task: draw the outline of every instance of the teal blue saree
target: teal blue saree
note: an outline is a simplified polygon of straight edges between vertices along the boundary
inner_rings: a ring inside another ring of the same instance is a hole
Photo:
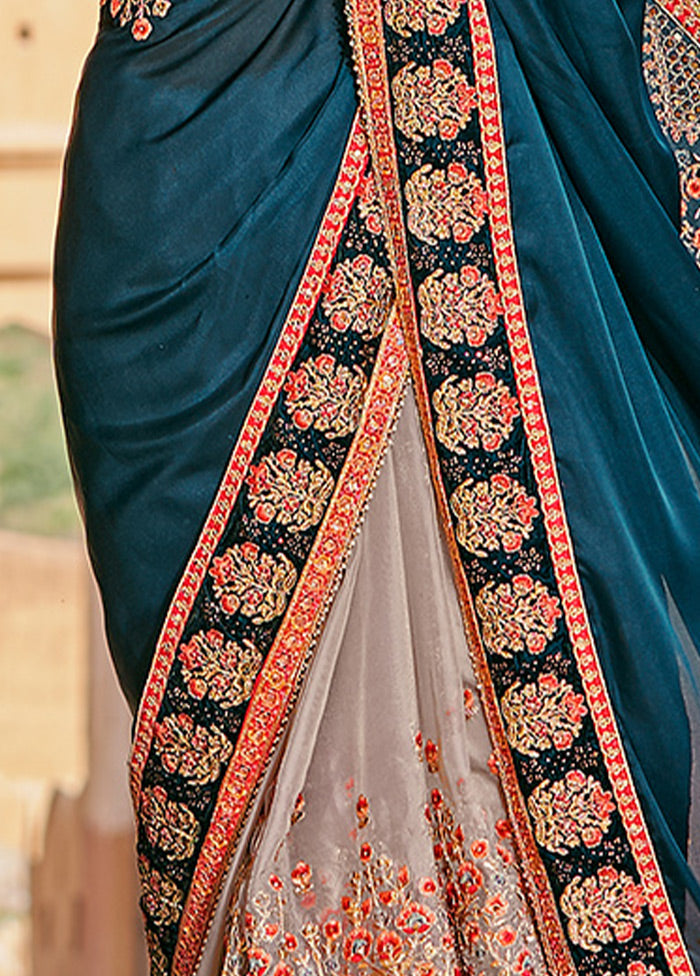
[[[146,928],[153,974],[328,974],[690,976],[700,968],[700,179],[700,9],[678,0],[347,0],[108,0],[81,82],[66,165],[56,252],[55,357],[69,448],[117,674],[136,718],[131,766]]]

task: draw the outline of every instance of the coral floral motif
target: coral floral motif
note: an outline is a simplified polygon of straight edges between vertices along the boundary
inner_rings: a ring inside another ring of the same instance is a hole
[[[497,328],[502,311],[502,301],[494,283],[474,265],[467,264],[462,267],[459,273],[445,273],[441,268],[428,276],[418,289],[417,295],[421,313],[420,329],[426,339],[443,349],[447,349],[466,340],[470,347],[481,347]]]
[[[382,209],[381,202],[373,172],[369,170],[361,179],[358,189],[358,210],[365,227],[372,235],[379,235],[383,233]]]
[[[285,448],[262,458],[258,464],[251,465],[246,481],[249,491],[249,503],[257,519],[264,523],[274,520],[287,527],[293,533],[305,531],[320,522],[334,487],[334,480],[330,472],[320,460],[312,462],[299,457],[295,451]]]
[[[587,776],[581,770],[573,769],[568,771],[563,779],[553,783],[547,780],[538,785],[528,799],[528,809],[532,818],[538,843],[553,853],[565,854],[570,850],[582,844],[589,848],[595,848],[601,843],[611,824],[611,815],[615,809],[611,792],[603,789],[600,783],[592,776]]]
[[[144,789],[140,803],[140,815],[150,844],[164,852],[169,860],[182,860],[192,856],[199,833],[199,825],[193,813],[183,804],[170,800],[166,791],[162,786]]]
[[[583,720],[587,713],[583,695],[577,694],[567,682],[550,673],[540,674],[537,681],[523,685],[517,681],[506,691],[501,703],[508,741],[512,747],[523,755],[534,756],[549,748],[560,750],[569,749],[581,732]]]
[[[179,919],[183,898],[183,894],[172,880],[157,870],[153,869],[145,857],[141,856],[138,863],[142,889],[142,896],[141,900],[143,908],[154,921],[156,926],[161,927],[171,924]]]
[[[519,415],[518,402],[504,382],[497,380],[491,373],[483,372],[472,378],[459,379],[449,376],[433,394],[433,403],[436,413],[435,433],[437,438],[448,450],[458,454],[465,454],[465,446],[474,449],[480,447],[489,452],[498,450],[511,433],[515,420]]]
[[[269,875],[266,889],[253,897],[249,912],[233,907],[223,976],[241,976],[245,973],[269,973],[273,976],[309,976],[313,973],[372,973],[390,976],[455,976],[493,971],[531,976],[542,968],[517,886],[517,875],[512,866],[512,851],[504,844],[509,832],[497,827],[499,841],[494,845],[482,836],[472,842],[468,851],[463,829],[456,821],[441,790],[433,789],[427,810],[438,874],[413,877],[408,866],[386,854],[372,838],[369,800],[361,794],[356,801],[357,848],[355,864],[336,906],[319,911],[313,867],[305,861],[298,861],[287,879],[276,873]],[[432,743],[430,764],[439,763],[439,748]],[[307,912],[306,919],[293,931],[300,912]]]
[[[403,37],[408,37],[415,32],[425,30],[433,36],[442,35],[450,25],[454,23],[460,15],[462,6],[467,0],[387,0],[384,4],[384,17],[391,29]]]
[[[339,264],[326,280],[322,289],[321,305],[332,327],[340,333],[351,329],[368,339],[376,338],[382,331],[392,306],[394,295],[393,284],[387,271],[375,264],[368,254],[360,254]]]
[[[395,124],[404,135],[413,140],[420,141],[425,137],[438,136],[445,140],[454,139],[468,124],[476,103],[476,90],[471,86],[463,72],[444,59],[438,59],[431,64],[418,66],[411,62],[401,69],[392,83],[392,92],[395,103]]]
[[[452,494],[450,505],[457,520],[456,535],[461,545],[475,555],[484,557],[490,552],[501,549],[509,553],[518,551],[531,531],[533,523],[538,514],[536,500],[527,494],[526,488],[506,475],[501,473],[492,475],[489,481],[474,482],[471,478],[464,481]]]
[[[484,224],[488,206],[486,192],[477,175],[458,162],[452,162],[443,170],[434,168],[429,162],[413,173],[406,183],[405,192],[408,211],[407,224],[409,232],[426,244],[435,245],[440,240],[452,239],[458,243],[467,243]]]
[[[183,713],[169,716],[155,727],[154,747],[165,769],[170,773],[176,773],[198,784],[210,783],[216,780],[220,773],[221,765],[229,759],[233,751],[233,747],[221,730],[212,725],[209,729],[202,726],[197,726],[189,715]]]
[[[493,582],[487,583],[477,595],[475,605],[482,627],[482,636],[487,649],[492,653],[509,659],[517,652],[527,651],[532,654],[541,654],[556,632],[557,622],[562,615],[558,598],[552,595],[542,582],[533,580],[527,573],[514,576],[511,583],[504,583],[496,587]]]
[[[151,17],[164,18],[168,13],[172,5],[171,0],[101,0],[101,6],[108,5],[110,14],[122,27],[131,23],[131,33],[134,39],[138,41],[147,40],[153,29]]]
[[[344,437],[353,432],[359,423],[368,383],[365,375],[358,366],[353,369],[340,364],[329,354],[322,354],[316,358],[308,360],[295,371],[289,373],[285,386],[285,403],[295,426],[303,431],[311,427],[331,439]]]
[[[297,580],[297,573],[291,561],[281,552],[275,556],[269,553],[261,553],[258,546],[250,541],[230,547],[222,556],[213,558],[210,574],[214,582],[213,589],[223,611],[228,614],[239,612],[257,624],[268,622],[282,614]]]
[[[642,961],[638,960],[633,960],[628,965],[624,973],[617,974],[620,976],[662,976],[662,973],[655,966],[646,964]],[[612,976],[608,972],[605,976]]]
[[[560,900],[562,911],[568,919],[567,928],[572,942],[583,949],[592,952],[599,952],[603,946],[613,942],[624,943],[630,941],[641,922],[646,900],[642,887],[626,874],[610,866],[602,866],[595,875],[585,878],[578,876],[566,886]]]
[[[225,710],[240,705],[250,698],[255,680],[262,664],[262,656],[251,641],[244,640],[242,646],[233,641],[226,641],[223,634],[215,629],[197,632],[186,644],[181,645],[178,658],[182,666],[182,678],[190,695],[199,701],[207,697]]]

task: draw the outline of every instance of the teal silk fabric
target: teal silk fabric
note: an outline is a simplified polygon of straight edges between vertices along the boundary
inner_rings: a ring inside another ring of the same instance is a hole
[[[327,0],[180,0],[157,26],[157,42],[138,43],[103,14],[101,30],[85,67],[67,161],[56,252],[56,364],[70,449],[86,521],[90,552],[104,600],[107,630],[119,677],[132,708],[136,707],[170,598],[190,554],[289,307],[334,181],[356,106],[352,73],[336,7]]]
[[[170,598],[192,549],[293,296],[333,183],[357,103],[341,8],[331,0],[178,0],[147,41],[136,42],[106,14],[83,76],[66,170],[56,255],[56,362],[69,444],[117,672],[132,707],[136,706]],[[700,883],[687,861],[693,801],[700,806],[693,766],[693,735],[700,742],[700,271],[680,241],[677,167],[647,97],[641,66],[643,0],[490,0],[508,155],[514,233],[525,303],[588,612],[632,772],[680,922],[700,903]]]

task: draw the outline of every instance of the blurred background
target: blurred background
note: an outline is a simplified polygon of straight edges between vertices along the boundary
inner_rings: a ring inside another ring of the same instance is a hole
[[[86,559],[65,456],[51,364],[51,255],[62,159],[79,72],[95,31],[98,0],[1,0],[0,37],[0,485],[0,976],[143,976],[146,970],[137,905],[131,809],[125,782],[130,717],[117,689],[104,644],[99,611]]]

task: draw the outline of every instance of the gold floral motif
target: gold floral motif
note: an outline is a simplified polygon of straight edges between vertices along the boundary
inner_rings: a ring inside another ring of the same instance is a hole
[[[240,705],[250,698],[255,680],[262,664],[262,656],[253,643],[246,639],[241,646],[233,641],[225,641],[224,635],[216,629],[196,632],[186,644],[181,645],[178,657],[182,667],[182,678],[190,695],[196,699],[201,700],[207,697],[225,710]]]
[[[290,372],[285,383],[285,403],[295,426],[302,430],[312,427],[332,439],[344,437],[353,432],[358,426],[368,384],[365,375],[357,365],[352,369],[339,363],[330,354],[323,354],[314,359],[307,360],[295,371]]]
[[[458,824],[441,789],[433,789],[426,809],[436,862],[436,874],[414,878],[408,866],[392,858],[372,836],[369,802],[363,794],[356,799],[356,815],[358,835],[356,861],[336,907],[318,910],[316,876],[312,864],[299,859],[287,879],[276,873],[269,874],[266,890],[257,892],[245,913],[235,906],[231,915],[228,944],[222,976],[239,976],[253,972],[261,976],[307,976],[312,973],[372,973],[390,976],[447,976],[490,971],[529,976],[540,970],[541,961],[519,891],[509,842],[510,826],[505,820],[496,825],[495,841],[479,835],[468,848],[462,826]],[[306,912],[306,921],[295,927],[291,920]]]
[[[159,786],[145,789],[141,797],[140,808],[140,817],[150,844],[164,852],[169,860],[182,860],[192,856],[199,833],[199,825],[193,813],[183,804],[170,800],[166,791],[163,787]]]
[[[270,621],[284,612],[289,597],[296,583],[297,573],[291,561],[282,553],[275,555],[260,552],[259,547],[252,542],[233,545],[222,556],[213,558],[210,574],[214,582],[213,589],[223,611],[228,614],[239,613],[251,618],[253,623],[258,624]]]
[[[360,216],[367,230],[374,235],[379,235],[383,233],[382,207],[381,201],[373,171],[369,170],[363,177],[358,188],[358,208]]]
[[[482,635],[485,645],[491,653],[508,658],[512,657],[514,653],[526,650],[532,654],[541,654],[556,632],[557,622],[561,616],[559,599],[551,594],[542,582],[533,580],[527,573],[514,576],[511,583],[503,583],[496,587],[493,582],[487,583],[477,595],[475,604],[482,626]]]
[[[152,868],[147,859],[141,855],[139,859],[139,870],[142,893],[141,901],[144,911],[156,927],[161,927],[169,925],[178,921],[181,913],[183,901],[183,894],[172,880],[157,870]]]
[[[576,945],[590,952],[599,952],[603,946],[613,942],[625,943],[631,939],[641,922],[646,899],[642,887],[626,874],[610,866],[604,866],[594,875],[585,878],[578,876],[566,886],[560,901],[562,911],[568,919],[567,928],[570,939]]]
[[[569,850],[582,844],[589,848],[596,848],[602,841],[611,824],[611,815],[615,809],[611,792],[603,789],[601,785],[594,777],[575,769],[567,772],[564,778],[552,783],[548,779],[539,784],[528,799],[527,805],[535,827],[535,836],[539,844],[553,853],[567,854]]]
[[[647,964],[640,960],[634,960],[628,964],[626,969],[615,974],[615,976],[662,976],[661,971],[651,964]],[[609,972],[608,972],[604,976],[614,976]]]
[[[257,519],[264,523],[274,520],[287,527],[293,533],[304,531],[319,523],[322,518],[334,486],[334,480],[330,472],[320,460],[311,462],[299,457],[295,451],[285,448],[262,458],[258,464],[251,465],[246,481],[249,491],[249,503]]]
[[[466,243],[483,226],[488,208],[487,196],[483,186],[477,175],[458,162],[451,162],[445,170],[437,169],[427,163],[411,175],[406,184],[405,193],[408,210],[407,225],[410,232],[421,241],[431,245],[450,238],[459,243]]]
[[[151,17],[165,18],[173,4],[168,0],[100,0],[100,6],[108,5],[110,14],[122,27],[131,22],[131,33],[134,39],[140,41],[147,40],[153,29]]]
[[[232,755],[233,747],[222,731],[215,726],[208,728],[196,725],[191,717],[184,713],[167,716],[163,721],[156,725],[154,739],[154,748],[164,767],[169,773],[176,773],[198,784],[210,783],[218,778],[222,766]]]
[[[501,703],[508,741],[512,747],[523,755],[534,756],[549,748],[560,750],[568,749],[581,732],[583,721],[588,712],[583,695],[576,693],[570,684],[553,674],[546,673],[539,676],[537,681],[522,685],[518,680],[505,693]]]
[[[368,254],[360,254],[339,264],[326,280],[322,289],[321,305],[333,329],[341,333],[351,329],[368,339],[374,339],[382,332],[393,303],[394,293],[393,284],[387,271],[374,263]]]
[[[460,15],[462,6],[467,0],[387,0],[384,4],[384,16],[387,23],[394,31],[404,37],[409,37],[413,32],[425,30],[431,35],[442,35],[449,25],[453,24]]]
[[[484,557],[489,552],[501,549],[507,552],[517,552],[531,532],[533,523],[538,513],[535,499],[529,496],[523,485],[504,474],[495,474],[487,481],[475,482],[470,478],[463,482],[452,494],[450,504],[457,521],[456,535],[461,545],[475,555]]]
[[[395,106],[394,124],[407,138],[421,142],[425,137],[436,136],[446,140],[454,139],[468,124],[476,103],[476,89],[469,84],[463,72],[445,59],[438,59],[431,64],[418,66],[413,61],[401,69],[392,82],[392,90]]]
[[[433,403],[436,413],[435,433],[439,441],[449,450],[457,454],[465,454],[465,447],[482,448],[487,451],[498,450],[511,433],[515,420],[519,415],[518,402],[504,382],[497,380],[491,373],[483,372],[472,378],[459,379],[449,376],[433,394]]]
[[[428,276],[418,289],[417,295],[421,313],[420,329],[423,334],[429,341],[443,349],[447,349],[466,340],[470,347],[479,347],[495,332],[502,314],[502,304],[500,296],[493,282],[475,266],[467,264],[462,267],[459,273],[445,273],[441,268]]]

